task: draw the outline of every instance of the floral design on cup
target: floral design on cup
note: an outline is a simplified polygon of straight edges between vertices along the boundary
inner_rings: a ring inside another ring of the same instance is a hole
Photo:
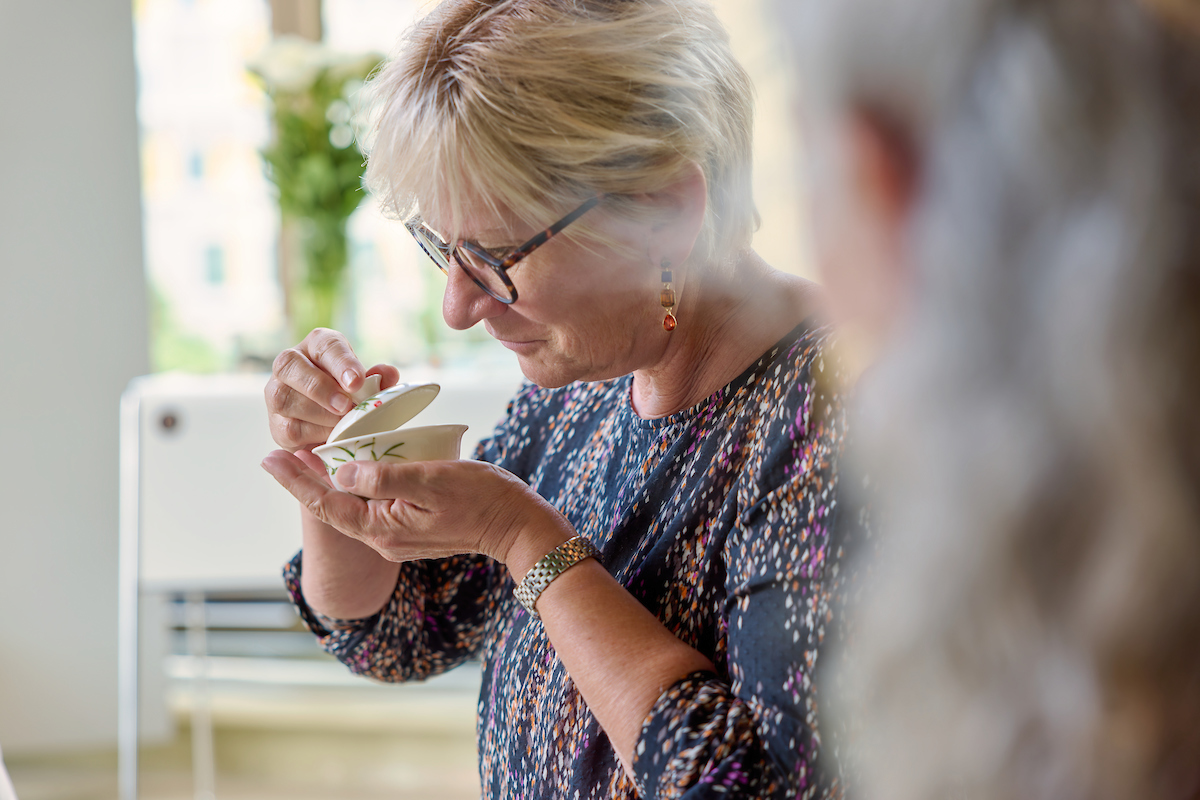
[[[387,458],[402,460],[408,460],[406,456],[393,452],[404,446],[405,442],[399,442],[392,445],[381,454],[377,454],[375,450],[377,440],[373,439],[367,442],[360,443],[352,449],[337,444],[336,449],[345,453],[347,457],[343,458],[332,454],[326,465],[326,469],[330,476],[335,475],[339,466],[350,461],[363,460],[359,455],[363,450],[368,450],[371,460],[377,462]],[[338,466],[334,466],[331,462],[336,462]]]

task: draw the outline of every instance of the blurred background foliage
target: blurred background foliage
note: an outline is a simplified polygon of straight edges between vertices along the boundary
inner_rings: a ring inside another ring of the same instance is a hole
[[[297,341],[314,327],[334,327],[336,313],[344,297],[348,249],[347,222],[367,194],[361,182],[365,167],[357,128],[359,92],[366,78],[383,62],[382,53],[341,54],[321,44],[294,37],[278,37],[249,68],[261,81],[270,103],[270,116],[273,130],[270,144],[261,151],[267,176],[277,189],[282,231],[281,274],[285,296],[285,313],[292,338]]]

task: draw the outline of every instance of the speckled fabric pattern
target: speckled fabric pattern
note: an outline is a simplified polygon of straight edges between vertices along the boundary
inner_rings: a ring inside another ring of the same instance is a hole
[[[545,390],[527,384],[513,401],[506,418],[476,455],[520,475],[600,548],[604,566],[676,635],[712,660],[716,672],[689,675],[664,692],[643,725],[632,776],[626,774],[540,626],[512,597],[513,579],[501,564],[470,556],[405,564],[390,604],[378,614],[365,620],[323,620],[307,609],[299,592],[300,556],[286,568],[286,580],[301,612],[324,646],[356,672],[386,681],[421,679],[475,657],[484,665],[478,727],[483,796],[527,800],[602,798],[842,798],[841,780],[819,758],[821,742],[814,677],[825,628],[835,612],[838,583],[833,530],[838,513],[836,464],[844,442],[844,406],[828,388],[838,385],[837,368],[826,346],[830,332],[803,323],[724,388],[692,408],[663,419],[643,420],[630,407],[631,378]]]

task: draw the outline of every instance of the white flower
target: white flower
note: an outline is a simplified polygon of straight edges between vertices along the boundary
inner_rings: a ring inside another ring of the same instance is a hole
[[[325,65],[324,47],[318,43],[290,35],[275,38],[259,55],[248,64],[248,68],[263,79],[270,92],[302,92],[312,85]]]
[[[362,74],[382,58],[378,53],[346,53],[334,50],[323,43],[313,41],[290,35],[276,37],[248,66],[249,70],[262,78],[268,90],[274,93],[300,93],[310,88],[324,70],[328,70],[332,78],[357,81]]]

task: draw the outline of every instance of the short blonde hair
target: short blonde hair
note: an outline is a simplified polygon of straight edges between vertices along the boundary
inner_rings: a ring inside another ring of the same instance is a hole
[[[451,222],[458,234],[462,204],[468,197],[508,211],[533,227],[543,226],[592,195],[603,193],[609,210],[630,216],[642,213],[632,195],[659,190],[682,178],[695,162],[702,168],[708,185],[708,209],[694,254],[708,260],[719,260],[747,246],[759,219],[752,200],[751,167],[753,92],[748,76],[732,56],[727,35],[710,6],[701,0],[446,0],[407,33],[399,51],[369,83],[373,112],[366,181],[389,215],[403,218],[417,211]],[[577,235],[595,234],[586,217],[567,232]]]

